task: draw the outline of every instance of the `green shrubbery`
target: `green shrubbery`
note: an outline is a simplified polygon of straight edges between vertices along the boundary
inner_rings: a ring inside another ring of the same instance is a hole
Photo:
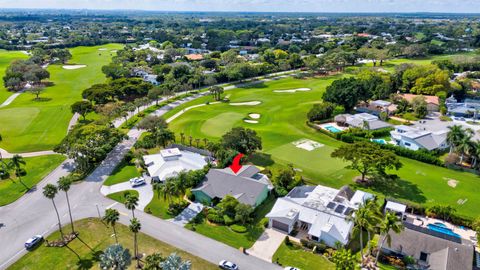
[[[189,203],[183,200],[182,200],[178,202],[173,202],[169,204],[169,209],[168,207],[167,213],[173,216],[177,216],[179,214],[187,207]]]
[[[312,249],[313,250],[316,246],[315,252],[320,253],[324,253],[327,248],[328,247],[324,244],[320,242],[319,242],[303,239],[300,240],[302,246],[308,249]]]
[[[248,229],[244,226],[236,224],[233,224],[229,226],[231,230],[235,231],[233,232],[241,233],[245,233],[247,230]]]

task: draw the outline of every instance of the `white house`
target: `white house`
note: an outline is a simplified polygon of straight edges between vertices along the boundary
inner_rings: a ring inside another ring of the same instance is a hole
[[[143,157],[146,166],[149,174],[152,178],[153,181],[164,181],[168,178],[177,175],[179,172],[184,171],[198,170],[203,168],[207,163],[206,158],[199,154],[187,151],[181,151],[177,148],[167,149],[161,150],[159,154],[147,155]]]
[[[294,228],[295,228],[308,234],[308,238],[315,241],[321,241],[333,248],[337,242],[346,245],[350,239],[350,234],[354,225],[351,221],[347,221],[346,217],[350,214],[368,199],[373,198],[373,195],[362,191],[356,191],[355,193],[346,186],[340,189],[340,190],[318,185],[320,186],[303,186],[297,187],[290,191],[286,197],[279,198],[270,212],[265,216],[269,218],[269,226],[277,230],[290,234]]]
[[[391,127],[391,124],[388,123],[381,120],[376,116],[368,113],[359,113],[354,115],[348,114],[341,114],[336,116],[334,120],[340,125],[345,125],[351,127],[361,128],[363,129],[374,130]]]
[[[398,125],[400,126],[395,126],[395,130],[390,132],[392,140],[399,146],[414,150],[424,149],[428,150],[445,149],[449,147],[447,139],[448,130],[443,130],[434,132],[417,128],[407,126],[403,125]]]

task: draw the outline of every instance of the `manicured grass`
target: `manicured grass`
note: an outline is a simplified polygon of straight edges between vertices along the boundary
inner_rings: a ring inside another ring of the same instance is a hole
[[[255,217],[251,224],[246,226],[248,232],[244,233],[238,233],[231,230],[228,226],[211,224],[204,218],[200,224],[187,224],[186,228],[193,230],[208,237],[224,243],[235,248],[245,247],[246,248],[250,248],[265,230],[261,221],[264,216],[271,210],[276,200],[271,196],[261,205],[255,210]]]
[[[67,245],[81,257],[80,261],[73,252],[66,248],[57,248],[41,246],[25,255],[8,269],[12,270],[21,269],[92,269],[99,269],[98,255],[108,246],[115,243],[115,239],[112,236],[112,229],[106,226],[97,219],[92,218],[90,219],[85,219],[75,222],[75,229],[80,232],[80,240],[76,239]],[[175,252],[184,259],[192,261],[192,269],[203,270],[212,270],[217,269],[216,265],[210,263],[198,257],[192,255],[142,233],[138,233],[138,237],[139,253],[151,254],[155,252],[158,252],[165,256]],[[116,227],[119,243],[124,247],[129,249],[132,255],[133,249],[133,236],[128,227],[117,223]],[[59,239],[59,233],[55,232],[46,239],[51,240]],[[135,269],[135,263],[132,258],[132,263],[128,269]],[[67,231],[70,229],[69,225],[65,227]],[[93,251],[88,248],[93,248]]]
[[[127,194],[133,195],[139,197],[139,195],[138,191],[134,190],[124,190],[126,191],[115,192],[117,193],[112,193],[106,196],[111,199],[112,199],[121,203],[124,203],[126,198]]]
[[[24,59],[28,58],[28,55],[20,51],[9,51],[1,49],[0,50],[0,78],[4,78],[3,77],[7,68],[10,64],[12,62],[15,60],[20,59]],[[4,84],[2,79],[0,82],[0,104],[2,104],[9,96],[13,94],[13,92],[10,92],[5,89]]]
[[[252,159],[254,163],[264,167],[292,164],[295,168],[300,169],[303,176],[309,184],[321,184],[337,188],[347,184],[353,184],[352,180],[354,176],[359,175],[356,171],[345,169],[346,163],[338,159],[332,159],[329,154],[342,143],[316,131],[306,125],[306,114],[314,103],[321,102],[321,97],[326,88],[332,81],[342,76],[338,75],[333,77],[301,79],[287,78],[256,85],[249,88],[243,88],[226,91],[224,95],[230,95],[231,102],[240,102],[257,100],[263,102],[256,106],[233,106],[226,103],[217,104],[191,109],[170,123],[170,127],[178,136],[182,131],[187,137],[191,135],[195,138],[206,138],[213,142],[221,137],[212,133],[211,128],[212,124],[219,130],[226,130],[233,126],[241,126],[253,129],[261,136],[263,146],[261,158],[256,157]],[[457,209],[458,214],[475,218],[480,215],[480,210],[476,207],[480,202],[480,196],[476,196],[480,190],[478,175],[456,171],[411,160],[404,158],[400,158],[404,165],[398,172],[391,172],[398,174],[402,180],[372,189],[370,191],[403,200],[421,204],[427,206],[438,204],[451,205]],[[240,118],[228,120],[219,118],[226,113],[232,113],[239,114],[243,117],[247,117],[249,113],[257,113],[261,114],[258,125],[246,123]],[[310,152],[296,147],[291,143],[300,139],[309,139],[325,145]],[[186,107],[214,100],[210,95],[180,106],[167,113],[167,118]],[[311,91],[292,93],[274,93],[274,89],[293,89],[307,86]],[[454,179],[460,181],[455,188],[448,186],[446,178]],[[461,204],[456,203],[459,199],[466,200]],[[216,122],[208,121],[215,118]]]
[[[101,71],[102,66],[109,63],[113,54],[111,50],[121,49],[123,45],[117,44],[111,44],[93,47],[77,47],[70,50],[72,55],[71,64],[84,64],[88,67],[71,70],[63,69],[62,65],[51,65],[47,68],[51,75],[50,80],[54,85],[46,88],[40,96],[42,101],[35,101],[33,95],[28,93],[21,94],[12,104],[0,109],[0,132],[3,138],[0,147],[12,152],[27,152],[53,149],[66,135],[68,125],[72,116],[70,105],[77,101],[82,99],[81,92],[93,84],[103,82],[107,79]],[[100,48],[107,48],[107,51],[99,51]]]
[[[66,158],[62,155],[50,155],[46,156],[24,158],[26,163],[25,168],[27,174],[21,177],[22,181],[30,188],[32,188],[45,177],[54,169],[62,163]],[[13,172],[11,172],[11,179],[6,179],[0,180],[0,206],[2,206],[13,202],[18,199],[27,192],[26,188],[16,179]],[[3,160],[8,163],[8,159]]]
[[[140,176],[140,174],[137,169],[135,165],[131,164],[127,164],[123,162],[119,164],[119,165],[105,181],[102,185],[110,186],[116,184],[117,184],[128,181],[132,178]]]
[[[169,206],[170,202],[164,199],[163,196],[156,191],[154,191],[154,196],[151,202],[146,206],[145,211],[149,210],[151,214],[157,217],[164,219],[170,219],[176,217],[169,214],[168,211]],[[180,198],[173,198],[171,199],[175,202],[180,200]]]
[[[293,243],[287,246],[285,243],[282,243],[273,256],[272,261],[278,263],[283,266],[289,266],[298,268],[304,270],[331,270],[335,269],[335,265],[326,258],[319,254],[312,253],[311,251],[306,251],[298,245]]]

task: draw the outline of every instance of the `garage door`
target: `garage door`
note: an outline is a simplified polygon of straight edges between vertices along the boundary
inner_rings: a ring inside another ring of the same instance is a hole
[[[288,233],[288,226],[289,228],[288,224],[285,224],[275,220],[272,220],[272,227],[274,228],[282,231]]]

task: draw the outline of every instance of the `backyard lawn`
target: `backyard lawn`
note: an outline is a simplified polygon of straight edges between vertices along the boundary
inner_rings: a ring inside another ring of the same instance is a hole
[[[26,164],[24,167],[26,171],[26,175],[21,177],[21,179],[26,186],[30,188],[35,188],[35,185],[39,182],[64,161],[65,157],[61,155],[49,155],[45,156],[24,158]],[[18,199],[28,191],[15,177],[12,171],[12,178],[0,180],[0,206],[2,206],[13,202]],[[8,163],[8,159],[3,160]]]
[[[249,248],[253,245],[263,232],[265,228],[264,228],[262,220],[265,216],[272,208],[275,202],[274,196],[270,196],[264,203],[257,207],[254,214],[255,216],[251,224],[246,226],[248,232],[242,233],[236,233],[227,226],[223,225],[211,224],[204,217],[200,223],[201,224],[187,224],[186,227],[187,228],[208,237],[224,243],[235,248],[241,248],[239,247]]]
[[[203,139],[218,140],[221,135],[232,127],[241,126],[253,129],[261,136],[263,146],[262,153],[251,160],[256,164],[262,166],[274,166],[292,164],[304,177],[309,184],[321,184],[337,188],[347,184],[353,184],[352,179],[359,173],[345,168],[347,164],[340,160],[331,158],[330,153],[342,143],[331,138],[305,125],[306,115],[312,104],[320,102],[322,94],[330,83],[342,75],[331,77],[313,78],[303,79],[287,78],[259,84],[250,87],[224,91],[232,104],[251,101],[261,101],[258,105],[233,106],[227,103],[213,104],[188,110],[169,124],[170,128],[178,135],[182,132],[187,136]],[[455,171],[440,167],[430,165],[401,157],[404,166],[397,173],[401,180],[378,187],[369,191],[403,200],[426,205],[442,204],[455,206],[458,214],[475,218],[480,215],[480,210],[476,207],[480,202],[480,197],[476,195],[480,192],[479,177],[473,174]],[[166,114],[166,119],[188,106],[214,101],[210,95],[180,106]],[[292,143],[303,139],[307,139],[320,143],[319,147],[310,151],[297,147]],[[274,92],[274,90],[286,90],[298,88],[308,88],[312,90],[292,93]],[[243,122],[253,113],[260,114],[257,124]],[[456,187],[448,185],[450,179],[455,181]]]
[[[135,165],[123,162],[119,164],[119,165],[112,173],[104,182],[103,185],[109,186],[117,184],[128,181],[132,178],[140,176],[140,174],[137,169]]]
[[[282,243],[273,256],[272,260],[274,263],[278,263],[283,266],[289,266],[304,270],[331,270],[335,269],[335,265],[326,258],[319,254],[312,253],[311,251],[306,251],[298,245],[293,243],[287,246],[285,243]]]
[[[98,255],[108,246],[115,243],[112,233],[112,229],[106,226],[97,219],[85,219],[75,222],[75,229],[80,232],[80,236],[81,242],[78,238],[67,245],[79,255],[80,259],[71,251],[66,248],[60,248],[46,247],[42,245],[33,251],[27,254],[9,268],[10,270],[23,269],[100,269],[98,259]],[[210,263],[202,259],[162,242],[142,233],[138,234],[139,253],[151,254],[155,252],[158,252],[165,256],[175,252],[184,259],[192,261],[192,269],[203,270],[217,269],[216,265]],[[133,237],[128,227],[117,223],[116,228],[119,242],[123,247],[128,248],[132,253],[133,249]],[[59,238],[59,233],[55,232],[50,236],[46,238],[52,240]],[[132,263],[128,269],[135,269],[135,263],[132,258]],[[69,225],[65,228],[69,229]]]
[[[51,65],[47,68],[51,75],[50,80],[54,85],[46,88],[39,101],[35,101],[33,95],[28,93],[21,94],[13,103],[0,109],[0,132],[3,138],[0,147],[12,152],[24,152],[50,150],[65,137],[68,125],[72,117],[70,105],[77,101],[82,99],[81,92],[93,84],[103,82],[105,77],[100,68],[109,62],[114,54],[113,50],[119,49],[124,45],[116,44],[109,44],[95,47],[78,47],[71,49],[72,58],[68,64],[83,64],[87,67],[76,69],[64,69],[62,65]],[[98,51],[103,48],[108,50]],[[0,89],[0,93],[5,91]]]
[[[9,51],[1,49],[0,50],[0,78],[4,78],[3,77],[7,68],[10,64],[12,62],[15,60],[20,59],[24,59],[28,58],[28,55],[20,51]],[[0,104],[2,104],[9,96],[13,94],[13,93],[8,91],[4,88],[3,80],[1,81],[0,82]]]

